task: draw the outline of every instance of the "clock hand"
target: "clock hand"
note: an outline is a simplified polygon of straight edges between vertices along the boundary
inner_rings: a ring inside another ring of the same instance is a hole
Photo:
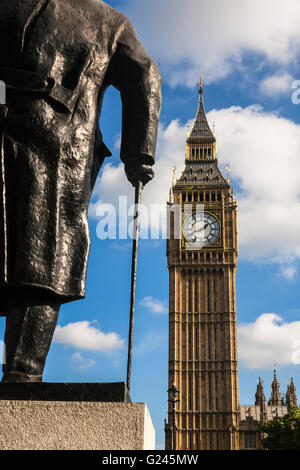
[[[209,224],[208,223],[206,224],[201,228],[197,230],[193,231],[193,233],[195,233],[205,230],[208,226]]]

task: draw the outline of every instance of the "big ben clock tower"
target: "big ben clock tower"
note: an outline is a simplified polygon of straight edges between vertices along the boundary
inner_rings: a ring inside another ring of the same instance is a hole
[[[180,206],[181,224],[181,237],[174,237],[174,217],[179,217],[176,213],[171,222],[171,236],[167,243],[167,253],[169,273],[169,403],[168,422],[165,427],[166,439],[166,449],[191,450],[238,450],[238,377],[235,280],[237,264],[237,209],[229,179],[224,177],[219,169],[216,153],[216,139],[208,124],[205,112],[203,98],[203,85],[201,81],[199,92],[199,105],[195,121],[186,141],[186,153],[185,168],[179,179],[174,182],[169,207]],[[176,401],[171,393],[179,389],[179,396]]]

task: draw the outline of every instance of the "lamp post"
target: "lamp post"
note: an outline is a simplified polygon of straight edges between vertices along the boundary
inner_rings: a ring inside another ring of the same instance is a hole
[[[173,441],[172,450],[176,450],[177,445],[176,444],[176,422],[175,411],[176,403],[179,402],[179,395],[180,391],[176,387],[174,383],[170,389],[168,389],[169,398],[168,402],[172,404],[172,412],[173,416],[172,429]]]

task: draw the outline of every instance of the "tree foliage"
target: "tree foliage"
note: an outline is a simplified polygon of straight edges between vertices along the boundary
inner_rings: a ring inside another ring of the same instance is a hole
[[[264,448],[270,450],[300,450],[300,408],[296,407],[292,407],[287,415],[281,418],[278,418],[268,422],[262,427],[263,433],[266,435],[262,441]]]

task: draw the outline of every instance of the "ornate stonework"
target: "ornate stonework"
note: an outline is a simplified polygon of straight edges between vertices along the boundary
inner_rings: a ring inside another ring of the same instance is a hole
[[[179,204],[183,212],[187,204],[191,209],[191,218],[183,221],[183,234],[181,240],[168,240],[167,251],[170,285],[169,344],[169,388],[174,384],[180,391],[180,400],[177,404],[175,418],[177,430],[176,435],[177,449],[238,449],[238,378],[235,279],[237,263],[237,208],[228,179],[223,176],[218,166],[216,155],[216,140],[208,125],[203,105],[203,88],[199,87],[199,105],[194,125],[187,138],[186,165],[181,177],[173,185],[170,207],[174,204]],[[166,449],[172,448],[173,413],[170,404],[168,424],[166,426]],[[201,203],[204,208],[204,218],[197,218],[197,207]],[[200,247],[200,239],[198,235],[203,232],[204,247]]]
[[[224,177],[218,165],[215,136],[209,127],[204,107],[202,82],[199,91],[199,104],[194,124],[187,137],[185,168],[177,181],[174,177],[169,200],[171,236],[167,243],[167,254],[169,274],[169,401],[168,420],[165,426],[166,449],[191,450],[227,450],[262,449],[261,425],[267,421],[284,416],[292,406],[297,406],[296,389],[292,379],[288,386],[285,403],[281,396],[275,369],[270,400],[267,405],[261,378],[259,378],[255,398],[255,405],[239,405],[237,343],[236,303],[237,235],[237,204],[234,199],[229,177]],[[174,402],[170,394],[174,387],[181,392]],[[175,238],[175,226],[181,226],[182,235],[180,239]],[[200,205],[204,211],[199,212]]]

